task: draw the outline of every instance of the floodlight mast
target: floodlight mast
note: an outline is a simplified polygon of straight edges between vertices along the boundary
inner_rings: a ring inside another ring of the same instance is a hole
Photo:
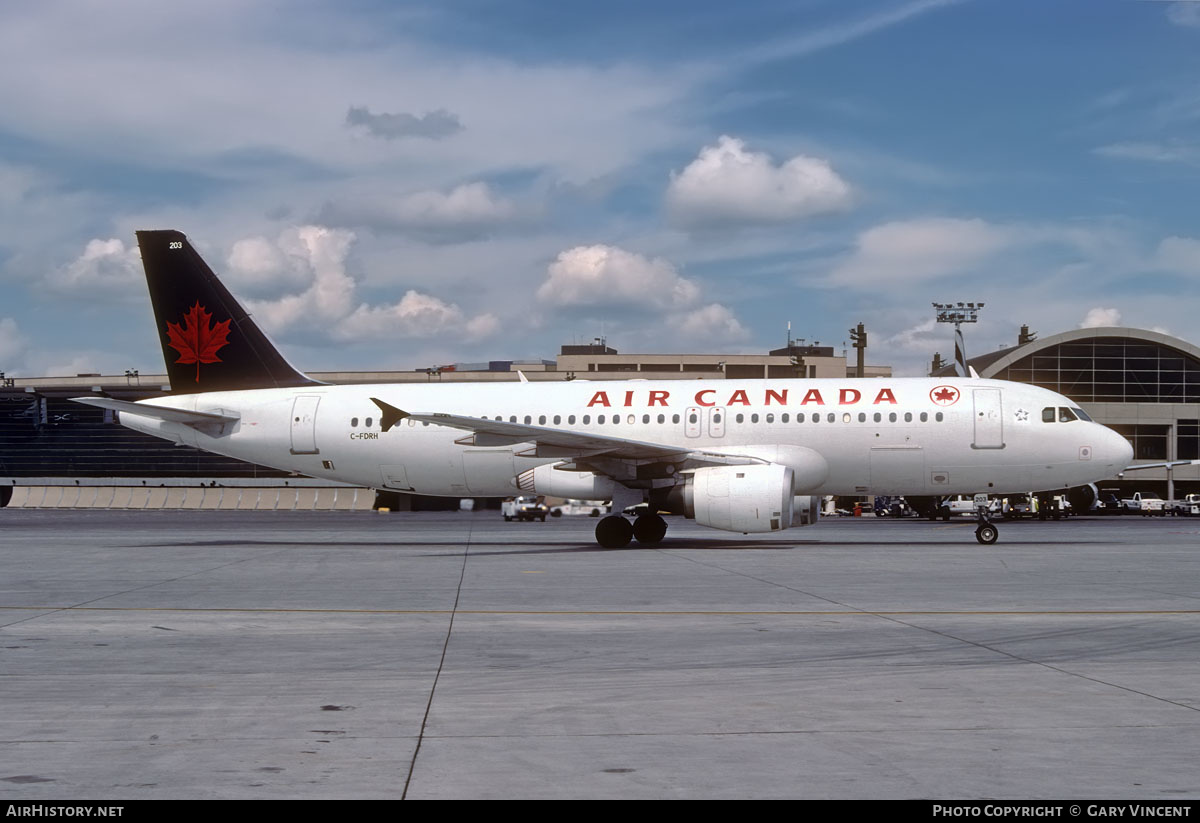
[[[965,347],[960,324],[978,322],[978,313],[984,306],[984,302],[952,303],[939,303],[932,303],[936,313],[937,323],[953,323],[955,330],[955,355],[954,359],[956,375],[960,377],[970,377],[970,371],[966,362]]]

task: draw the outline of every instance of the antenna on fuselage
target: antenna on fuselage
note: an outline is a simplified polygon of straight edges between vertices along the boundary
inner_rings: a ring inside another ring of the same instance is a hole
[[[978,376],[966,363],[965,346],[960,324],[978,322],[978,311],[982,309],[985,304],[981,302],[977,303],[939,303],[932,303],[936,313],[937,323],[953,323],[955,330],[955,349],[954,362],[956,375],[960,377]]]

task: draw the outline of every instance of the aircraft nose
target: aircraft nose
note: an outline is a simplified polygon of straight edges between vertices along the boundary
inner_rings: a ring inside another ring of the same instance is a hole
[[[1105,426],[1100,426],[1102,431],[1098,448],[1098,456],[1105,465],[1111,465],[1115,472],[1119,472],[1131,465],[1133,458],[1133,447],[1125,437]]]

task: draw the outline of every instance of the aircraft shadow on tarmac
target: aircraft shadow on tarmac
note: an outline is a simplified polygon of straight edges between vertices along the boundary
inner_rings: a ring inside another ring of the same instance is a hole
[[[954,540],[932,542],[928,541],[828,540],[815,539],[778,541],[733,541],[716,538],[668,538],[659,544],[646,546],[634,542],[622,549],[603,548],[591,542],[567,541],[546,541],[515,547],[511,541],[480,541],[446,540],[341,542],[285,540],[222,540],[139,543],[138,548],[159,547],[248,547],[295,548],[318,547],[329,549],[384,549],[442,547],[461,548],[469,546],[471,556],[532,555],[562,553],[617,553],[639,551],[684,550],[719,551],[777,551],[812,547],[829,548],[898,547],[956,547],[966,542]],[[1038,540],[1037,545],[1046,547],[1061,546],[1112,544],[1120,541],[1106,540]],[[505,547],[505,550],[479,550],[487,547]],[[1029,545],[1024,541],[1010,545]]]

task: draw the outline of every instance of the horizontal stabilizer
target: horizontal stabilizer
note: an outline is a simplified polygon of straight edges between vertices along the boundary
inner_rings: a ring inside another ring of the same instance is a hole
[[[240,416],[223,413],[192,411],[108,398],[90,397],[77,397],[70,400],[79,403],[171,422],[194,426],[220,426],[238,421]]]

